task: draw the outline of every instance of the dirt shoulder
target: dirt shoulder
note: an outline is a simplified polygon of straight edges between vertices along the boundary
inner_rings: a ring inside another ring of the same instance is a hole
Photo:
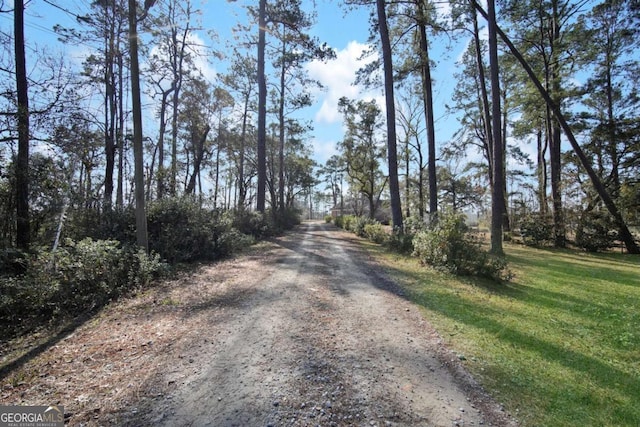
[[[71,425],[316,426],[364,425],[369,426],[437,426],[514,425],[514,421],[493,402],[461,367],[456,357],[445,349],[435,331],[393,283],[370,261],[353,236],[323,223],[305,223],[289,234],[255,246],[244,256],[202,267],[133,298],[110,305],[103,312],[0,380],[0,404],[63,404]]]

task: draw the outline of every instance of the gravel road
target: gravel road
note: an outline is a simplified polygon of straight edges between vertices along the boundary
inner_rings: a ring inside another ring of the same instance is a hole
[[[229,299],[225,314],[197,332],[201,341],[196,351],[186,352],[187,363],[168,371],[166,382],[178,384],[171,394],[160,399],[137,418],[129,419],[131,424],[150,420],[154,425],[233,426],[460,426],[503,425],[508,422],[497,406],[487,398],[442,346],[439,339],[414,306],[402,298],[402,293],[369,261],[352,236],[324,223],[308,221],[293,232],[272,241],[275,245],[262,263],[241,273],[243,284],[236,289],[240,294]]]
[[[66,421],[73,426],[214,426],[218,427],[315,426],[512,426],[516,422],[485,394],[447,348],[419,310],[368,256],[356,237],[325,223],[307,222],[281,237],[253,246],[243,255],[217,263],[198,266],[133,296],[115,302],[69,332],[52,337],[34,356],[23,358],[0,382],[0,404],[38,405],[64,404]],[[0,349],[1,360],[11,360],[13,352],[38,345],[38,334]]]

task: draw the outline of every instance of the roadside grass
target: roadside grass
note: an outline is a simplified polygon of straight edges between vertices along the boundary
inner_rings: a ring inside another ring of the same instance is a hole
[[[537,249],[514,245],[505,246],[510,268],[516,276],[510,283],[500,284],[473,278],[461,278],[440,273],[419,264],[415,259],[392,254],[375,245],[366,245],[396,281],[405,288],[409,298],[423,308],[426,316],[469,370],[496,399],[525,426],[640,426],[640,257],[617,254],[589,254],[564,250]]]

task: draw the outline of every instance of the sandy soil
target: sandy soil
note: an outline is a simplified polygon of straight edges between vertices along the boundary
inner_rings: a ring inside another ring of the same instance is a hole
[[[20,364],[0,381],[1,404],[63,404],[70,425],[241,426],[444,426],[515,425],[515,421],[477,385],[415,307],[403,298],[401,289],[387,279],[359,247],[355,237],[324,223],[310,222],[280,238],[257,245],[243,256],[200,268],[135,297],[115,303],[71,333],[55,337],[44,351]],[[12,352],[2,350],[0,357],[7,358]]]

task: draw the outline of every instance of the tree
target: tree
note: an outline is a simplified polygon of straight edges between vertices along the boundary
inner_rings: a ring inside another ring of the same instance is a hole
[[[149,249],[145,203],[144,182],[143,143],[142,114],[140,83],[140,71],[138,59],[137,8],[137,0],[129,0],[129,30],[131,86],[133,114],[133,127],[134,171],[135,193],[136,206],[135,210],[136,222],[136,236],[137,244],[147,252]],[[154,1],[147,0],[145,3],[145,16]]]
[[[16,169],[16,242],[17,247],[24,250],[28,250],[30,245],[29,185],[29,140],[30,136],[29,117],[29,104],[25,49],[24,24],[24,0],[14,0],[14,34],[17,105],[18,151]]]
[[[355,102],[344,97],[339,100],[339,108],[344,117],[345,124],[347,129],[345,136],[340,146],[345,163],[346,171],[353,191],[364,196],[368,200],[369,218],[374,218],[380,196],[386,185],[387,179],[380,170],[380,161],[384,156],[384,151],[377,138],[381,125],[379,121],[381,111],[374,100],[368,101],[359,100]]]
[[[181,101],[182,111],[179,117],[179,121],[184,132],[185,148],[189,157],[188,164],[192,166],[192,171],[188,170],[186,172],[187,176],[185,190],[185,194],[195,194],[196,183],[200,176],[202,166],[206,158],[209,154],[209,149],[207,141],[211,127],[210,123],[214,109],[214,100],[208,83],[202,79],[192,79],[187,82],[183,89],[183,98]]]
[[[285,207],[285,162],[286,118],[292,112],[311,105],[311,97],[309,91],[311,87],[320,87],[319,82],[309,79],[303,65],[308,61],[316,58],[323,60],[328,58],[335,57],[333,50],[321,45],[317,39],[310,37],[308,33],[313,23],[312,16],[302,10],[302,4],[300,0],[278,0],[267,9],[268,21],[273,25],[270,33],[278,39],[279,45],[271,56],[275,58],[274,69],[278,70],[278,78],[279,84],[276,89],[277,94],[278,138],[279,143],[278,154],[278,203],[274,203],[282,212]]]
[[[343,184],[343,175],[345,171],[344,159],[338,155],[332,155],[326,162],[324,166],[319,169],[318,174],[324,177],[324,180],[327,184],[327,189],[329,189],[331,193],[334,208],[340,206],[341,215],[344,209],[344,203],[342,190]]]
[[[155,83],[158,88],[157,93],[160,97],[160,109],[161,131],[158,141],[158,198],[164,195],[166,174],[164,162],[164,133],[165,129],[164,116],[169,108],[171,117],[171,161],[169,169],[168,190],[174,196],[177,190],[179,155],[178,144],[180,123],[179,123],[181,96],[183,86],[193,73],[193,62],[198,52],[190,38],[194,29],[192,20],[196,12],[191,1],[167,0],[165,9],[159,9],[159,13],[149,22],[158,47],[152,52],[150,61],[151,71],[160,77]],[[169,85],[163,84],[163,80],[167,80]]]
[[[420,124],[420,117],[424,112],[418,104],[421,102],[424,108],[424,98],[420,99],[416,97],[418,91],[409,89],[407,96],[399,96],[401,102],[397,110],[399,122],[404,134],[406,170],[406,195],[405,199],[406,207],[406,216],[409,217],[410,213],[411,188],[414,180],[411,179],[411,161],[415,159],[417,172],[417,179],[415,179],[418,193],[417,197],[418,215],[423,220],[425,211],[425,171],[428,167],[425,163],[425,154],[423,148]],[[429,194],[431,200],[438,200],[438,196],[433,197]],[[431,185],[429,185],[429,191],[431,191]]]
[[[398,230],[403,231],[403,221],[398,176],[396,129],[393,65],[390,39],[387,21],[385,0],[377,0],[377,7],[378,25],[382,48],[384,71],[387,129],[387,150],[389,174],[388,178],[389,182],[390,197],[393,225]]]
[[[560,124],[571,146],[581,165],[587,173],[595,189],[610,213],[619,229],[619,233],[620,239],[624,242],[629,253],[636,254],[640,253],[640,248],[636,242],[618,208],[595,171],[586,155],[578,143],[569,125],[560,109],[543,86],[528,63],[512,42],[500,28],[496,27],[498,34],[525,71],[530,80],[534,85],[544,100],[549,109],[554,115]],[[475,3],[476,8],[486,19],[488,15],[480,5]]]
[[[266,84],[265,67],[266,31],[266,0],[259,0],[259,13],[258,28],[259,36],[257,48],[258,52],[257,74],[259,99],[258,100],[258,122],[257,155],[257,172],[258,176],[257,183],[257,190],[256,207],[259,212],[265,212],[266,202],[266,99],[267,95]]]
[[[241,116],[242,120],[237,149],[230,154],[236,159],[238,190],[237,208],[244,209],[247,195],[247,188],[245,170],[245,152],[247,148],[247,136],[249,132],[249,125],[250,113],[255,110],[255,100],[254,102],[256,79],[256,64],[255,59],[247,55],[242,55],[236,50],[234,50],[234,57],[229,73],[223,76],[222,80],[225,86],[231,91],[236,93],[241,99],[240,105],[242,106]]]
[[[86,16],[78,16],[78,23],[83,24],[88,31],[79,31],[75,28],[65,28],[57,24],[54,29],[65,43],[88,44],[95,45],[97,53],[89,55],[83,63],[84,68],[82,75],[88,80],[84,83],[95,87],[103,94],[104,102],[100,112],[95,113],[95,119],[102,128],[105,157],[103,205],[106,210],[110,210],[113,202],[114,181],[117,153],[119,156],[116,195],[116,205],[121,209],[123,205],[123,184],[124,132],[126,112],[124,110],[124,57],[126,53],[125,43],[127,19],[126,6],[124,0],[95,0],[91,2],[92,13]]]
[[[468,173],[468,170],[458,171],[459,159],[454,158],[438,169],[440,186],[439,187],[442,203],[450,209],[454,213],[462,212],[465,209],[481,207],[484,195],[484,189],[474,181],[474,177]]]
[[[503,255],[502,235],[503,225],[503,216],[506,214],[505,209],[504,190],[505,186],[504,169],[503,163],[504,159],[504,152],[502,135],[501,116],[501,102],[499,71],[497,36],[497,29],[495,5],[495,0],[488,0],[489,49],[491,84],[492,118],[492,125],[491,134],[493,146],[492,154],[493,166],[492,206],[491,227],[491,252],[498,255]]]
[[[430,15],[425,8],[422,0],[414,0],[417,23],[417,29],[419,41],[420,72],[421,76],[424,107],[425,120],[427,132],[428,152],[428,164],[427,168],[429,184],[429,212],[433,217],[437,217],[438,205],[438,200],[437,195],[438,191],[436,165],[436,149],[433,96],[431,72],[431,62],[429,52],[429,43],[427,35],[427,24],[432,21]],[[422,218],[422,210],[420,214]],[[420,173],[422,176],[422,169]]]

